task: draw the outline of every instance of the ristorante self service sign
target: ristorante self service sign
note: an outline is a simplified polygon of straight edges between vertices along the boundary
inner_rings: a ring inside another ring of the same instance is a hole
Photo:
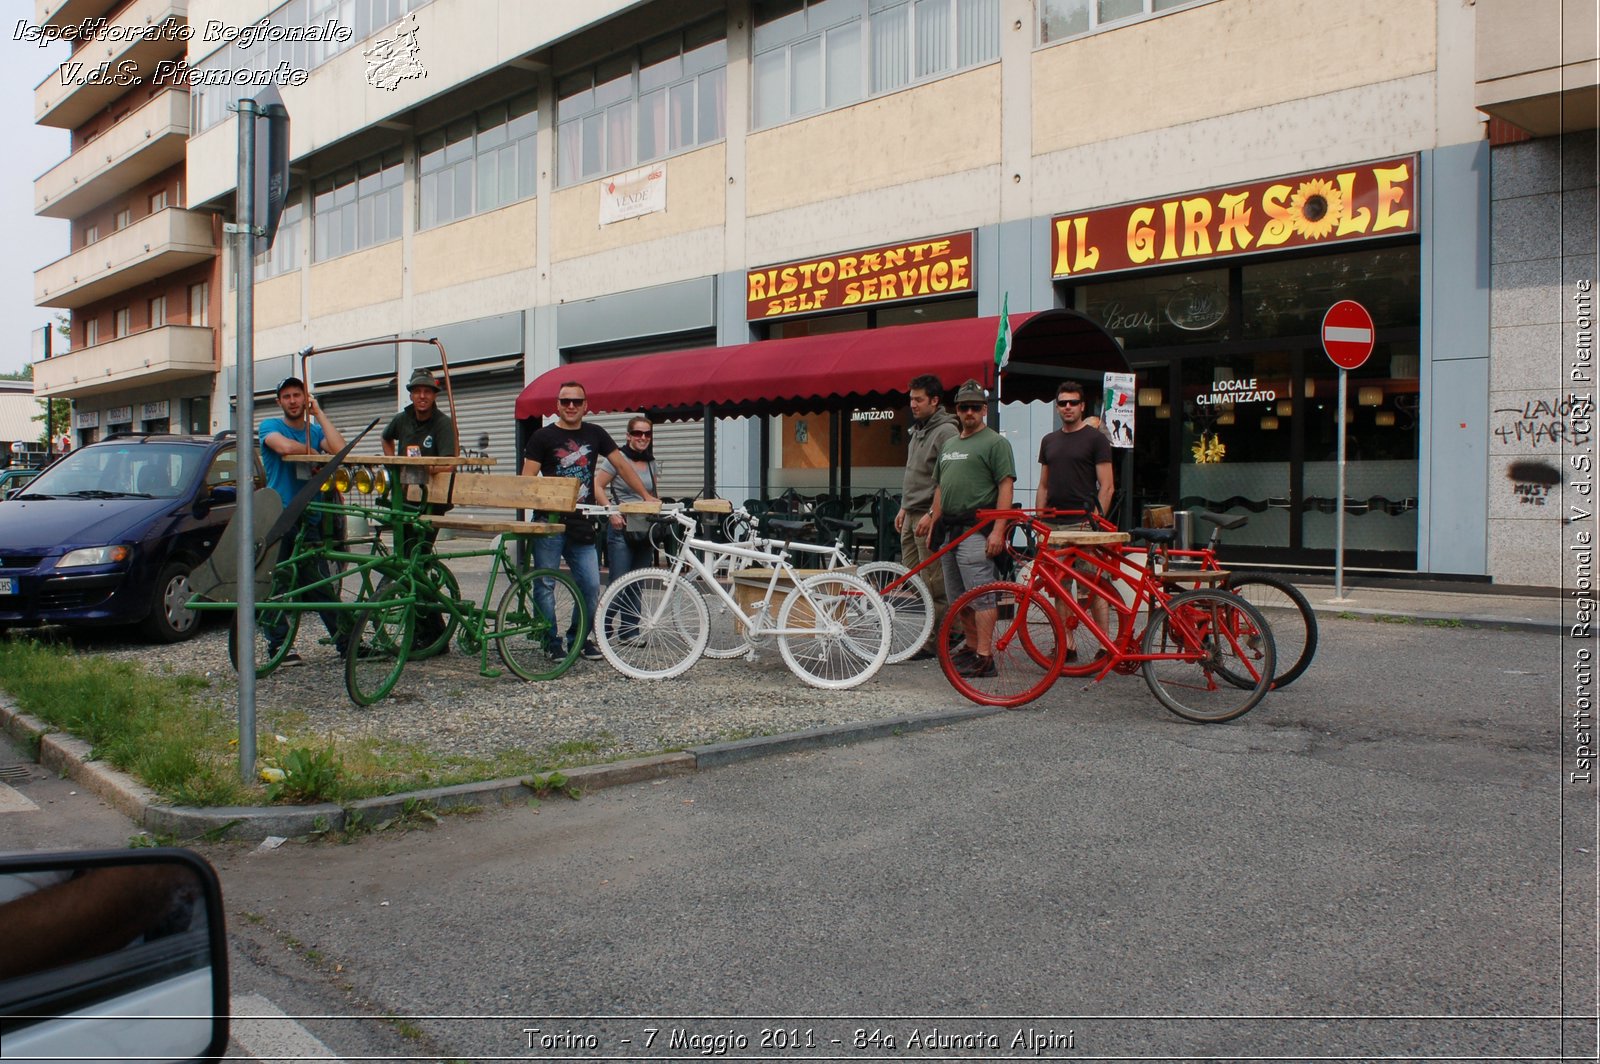
[[[814,313],[975,291],[972,260],[973,238],[971,231],[758,268],[747,273],[747,321],[765,320],[803,313]]]
[[[1400,235],[1417,231],[1416,156],[1406,157],[1214,189],[1052,218],[1052,276],[1059,278],[1103,275],[1120,271]]]

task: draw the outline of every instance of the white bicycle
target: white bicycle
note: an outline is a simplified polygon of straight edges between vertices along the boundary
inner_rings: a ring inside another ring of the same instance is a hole
[[[712,520],[717,513],[727,512],[721,523],[728,542],[697,539],[695,548],[708,569],[725,589],[732,589],[732,571],[738,560],[723,549],[734,545],[771,552],[781,546],[807,569],[836,570],[852,564],[845,546],[845,533],[860,528],[861,522],[822,517],[806,519],[834,532],[833,543],[821,544],[759,536],[757,520],[743,508],[713,506],[722,500],[702,500],[694,504],[702,513],[702,520]],[[906,660],[923,647],[932,632],[934,612],[932,594],[920,576],[909,575],[906,567],[898,562],[878,561],[857,567],[854,574],[878,592],[889,614],[891,626],[890,650],[886,662],[892,664]],[[704,587],[708,614],[708,641],[703,655],[714,658],[735,658],[750,650],[747,629],[736,612],[724,606],[722,598],[709,592],[709,583]],[[674,557],[684,548],[681,535],[652,535],[665,557]],[[782,526],[796,531],[804,526],[805,522],[793,521]],[[657,529],[670,527],[659,523]]]
[[[866,581],[839,570],[801,576],[790,563],[787,546],[773,549],[696,538],[696,517],[682,511],[654,518],[659,521],[675,521],[684,528],[684,546],[669,569],[649,568],[632,571],[608,586],[597,607],[594,634],[603,655],[620,672],[636,679],[657,680],[679,676],[704,655],[709,637],[708,596],[743,626],[748,645],[773,637],[788,668],[805,683],[824,689],[848,689],[869,680],[889,657],[891,619],[881,599]],[[746,584],[751,600],[746,607],[706,560],[724,556],[761,569],[765,584]],[[797,532],[805,524],[774,522],[774,527]]]

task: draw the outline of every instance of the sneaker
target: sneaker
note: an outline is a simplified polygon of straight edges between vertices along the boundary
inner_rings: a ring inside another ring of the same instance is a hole
[[[566,645],[562,639],[547,639],[544,644],[544,653],[553,660],[558,661],[564,660],[566,656]]]
[[[973,654],[970,663],[957,668],[958,675],[965,678],[986,678],[996,676],[998,672],[993,657]]]
[[[580,650],[580,655],[584,660],[593,661],[603,660],[604,656],[592,640],[585,640]]]
[[[298,666],[304,663],[302,658],[298,653],[291,650],[285,654],[279,663],[279,667],[283,667]]]
[[[969,647],[962,646],[950,654],[951,663],[959,670],[969,664],[979,656]]]

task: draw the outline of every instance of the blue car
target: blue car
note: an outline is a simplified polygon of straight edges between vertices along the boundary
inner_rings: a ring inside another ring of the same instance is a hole
[[[187,608],[189,572],[211,553],[235,509],[238,472],[236,440],[228,433],[213,437],[162,435],[121,435],[77,449],[62,457],[0,507],[0,628],[49,624],[88,625],[138,624],[149,638],[162,644],[184,640],[197,632],[200,616]],[[252,460],[259,478],[259,460]]]

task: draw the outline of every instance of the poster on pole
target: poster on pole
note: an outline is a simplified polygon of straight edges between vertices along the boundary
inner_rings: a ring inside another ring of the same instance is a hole
[[[1102,422],[1114,448],[1132,449],[1135,439],[1135,403],[1134,398],[1135,374],[1106,372],[1104,376]]]

